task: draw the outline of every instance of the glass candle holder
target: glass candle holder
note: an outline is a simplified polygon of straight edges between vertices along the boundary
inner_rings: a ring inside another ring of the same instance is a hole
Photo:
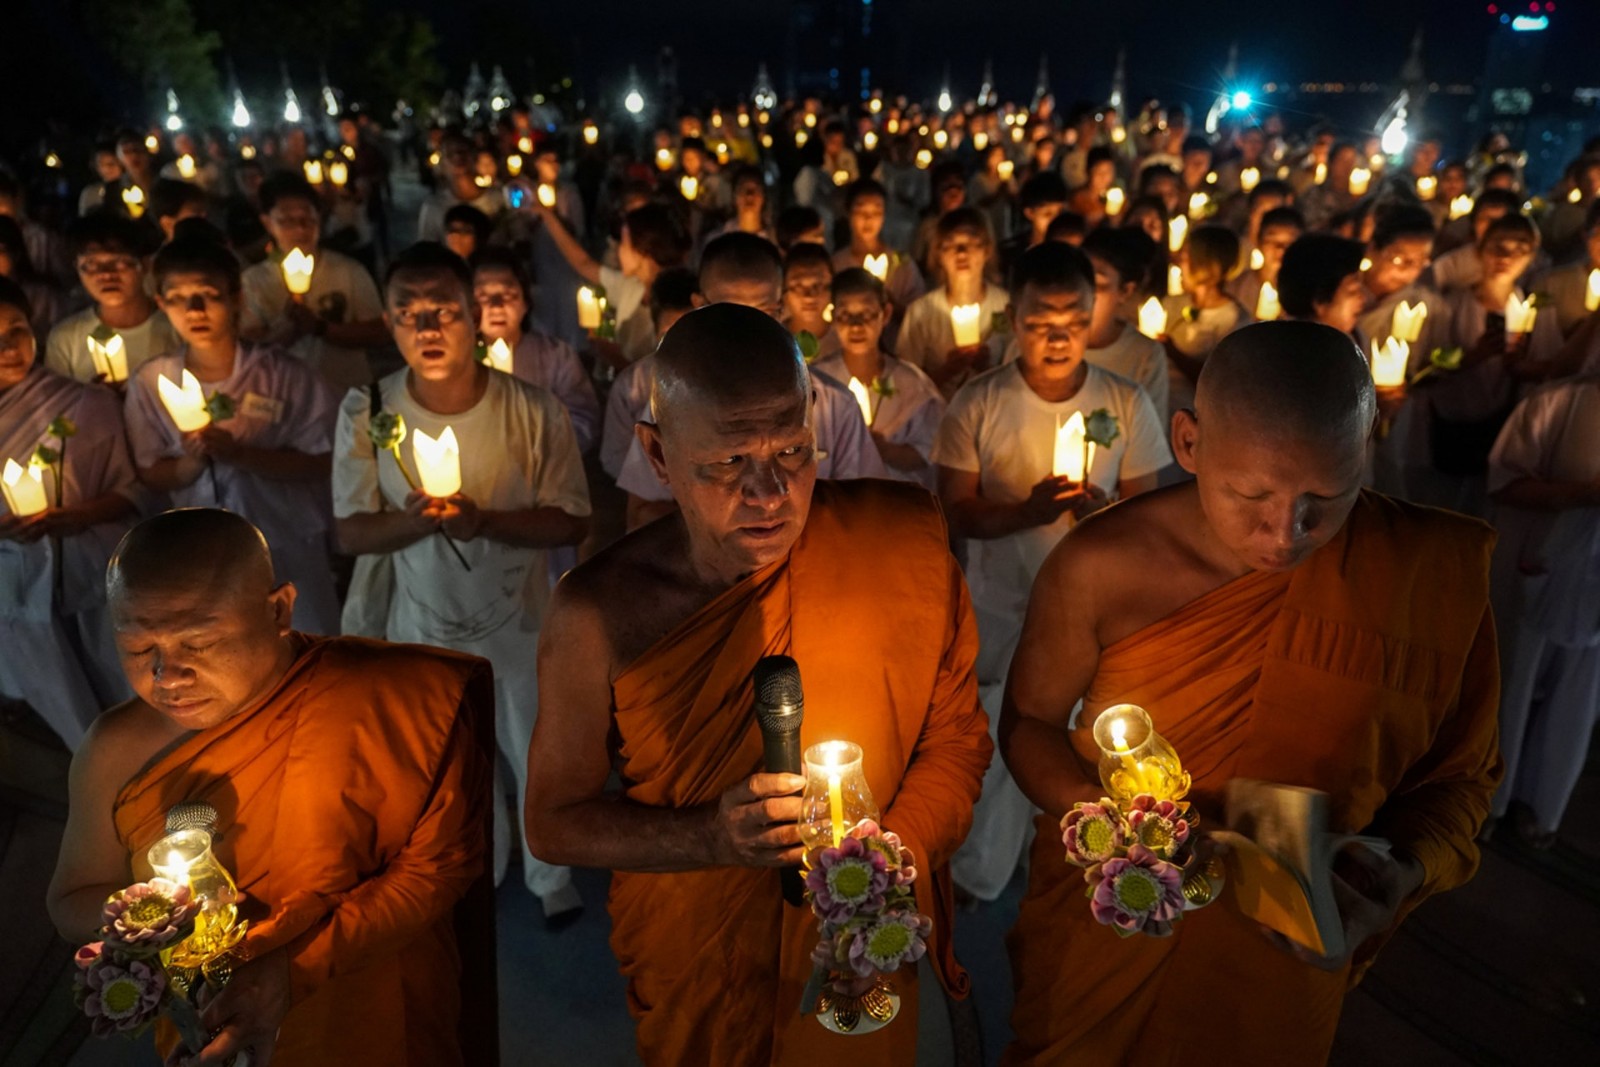
[[[147,859],[157,876],[189,887],[194,898],[201,902],[201,911],[197,918],[195,931],[183,946],[197,958],[204,959],[220,947],[237,924],[237,888],[230,874],[216,859],[212,850],[212,837],[205,829],[191,828],[168,834],[156,842],[147,852]]]
[[[878,819],[880,814],[864,775],[862,749],[858,745],[843,741],[826,741],[808,747],[803,756],[806,781],[799,824],[802,842],[807,850],[837,845],[851,828],[863,819]]]
[[[1190,776],[1183,768],[1177,754],[1170,744],[1155,731],[1148,712],[1136,705],[1122,704],[1105,709],[1094,722],[1093,733],[1101,754],[1098,765],[1100,780],[1110,798],[1125,806],[1138,794],[1148,794],[1159,800],[1179,801],[1190,789]]]

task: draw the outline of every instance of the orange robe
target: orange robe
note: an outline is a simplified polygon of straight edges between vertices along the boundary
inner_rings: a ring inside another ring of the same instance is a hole
[[[485,861],[493,747],[492,672],[481,659],[433,649],[298,634],[296,661],[261,707],[190,737],[128,782],[115,802],[114,823],[138,878],[150,877],[145,851],[161,836],[168,807],[187,801],[208,801],[219,813],[216,855],[238,883],[241,915],[252,922],[244,944],[247,957],[288,946],[292,1005],[283,1022],[273,1063],[291,1066],[367,1064],[476,1067],[497,1062],[493,896]]]
[[[1475,841],[1500,773],[1497,739],[1498,667],[1487,585],[1492,533],[1477,521],[1364,493],[1342,531],[1293,572],[1249,573],[1104,650],[1071,740],[1085,781],[1098,782],[1093,720],[1108,705],[1128,701],[1145,707],[1193,777],[1192,799],[1210,826],[1219,826],[1226,782],[1240,776],[1314,788],[1330,793],[1332,830],[1383,836],[1424,865],[1425,885],[1407,905],[1467,881],[1479,860]],[[1182,919],[1171,938],[1123,938],[1092,920],[1082,871],[1066,863],[1055,811],[1039,817],[1028,891],[1008,941],[1016,986],[1015,1041],[1001,1062],[1010,1065],[1237,1063],[1314,1064],[1327,1059],[1345,993],[1372,954],[1340,972],[1321,972],[1277,948],[1233,908],[1229,896]]]
[[[762,741],[752,715],[751,671],[759,657],[790,654],[800,665],[805,697],[802,744],[841,738],[863,746],[866,778],[887,829],[897,832],[916,855],[918,908],[934,918],[933,966],[951,995],[965,997],[968,980],[951,953],[952,900],[945,864],[965,836],[992,748],[974,674],[977,641],[972,609],[939,513],[926,492],[894,482],[818,482],[806,527],[788,558],[757,572],[704,607],[631,664],[613,685],[614,725],[627,797],[641,804],[679,808],[714,802],[732,784],[762,769]],[[900,1018],[873,1036],[839,1037],[798,1011],[817,935],[811,910],[784,904],[776,869],[714,868],[667,874],[617,872],[611,888],[612,945],[627,978],[641,1056],[647,1064],[706,1067],[829,1062],[815,1056],[864,1056],[876,1064],[914,1063],[917,1030],[914,969],[902,969],[896,985],[905,998]]]

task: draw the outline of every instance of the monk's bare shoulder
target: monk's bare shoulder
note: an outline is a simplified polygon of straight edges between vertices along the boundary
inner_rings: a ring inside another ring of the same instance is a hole
[[[682,557],[681,528],[671,515],[627,535],[567,573],[556,586],[545,628],[562,647],[562,653],[602,656],[612,679],[660,636],[665,604],[678,584],[672,563]]]
[[[1091,516],[1065,536],[1050,557],[1050,563],[1084,579],[1098,577],[1097,582],[1126,582],[1132,575],[1149,572],[1154,564],[1174,562],[1190,554],[1184,533],[1186,525],[1192,523],[1197,504],[1191,483],[1151,491]]]
[[[115,792],[184,736],[169,720],[136,696],[101,713],[91,725],[74,757],[74,774],[82,773],[102,788]]]

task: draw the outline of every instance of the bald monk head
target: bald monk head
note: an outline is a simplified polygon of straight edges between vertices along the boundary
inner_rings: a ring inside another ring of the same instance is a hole
[[[806,520],[816,473],[815,440],[811,423],[809,375],[793,337],[764,311],[724,302],[699,309],[678,320],[658,347],[651,403],[655,424],[642,422],[635,428],[646,456],[679,505],[697,568],[733,579],[782,558],[797,539]]]
[[[242,516],[220,509],[194,508],[167,512],[140,523],[123,538],[109,564],[107,582],[109,610],[123,668],[138,697],[185,729],[202,730],[216,725],[264,696],[288,666],[292,655],[287,640],[295,595],[292,584],[275,584],[270,553],[260,532]]]
[[[776,318],[782,313],[784,289],[784,261],[778,247],[756,234],[736,232],[719,236],[708,243],[701,256],[698,279],[704,304],[731,303],[758,309]]]
[[[1173,420],[1173,449],[1180,466],[1194,474],[1210,534],[1245,565],[1258,570],[1291,569],[1332,538],[1346,520],[1361,487],[1366,448],[1376,418],[1376,398],[1368,364],[1348,333],[1318,323],[1288,321],[1253,324],[1225,337],[1206,360],[1198,382],[1195,410],[1177,412]]]

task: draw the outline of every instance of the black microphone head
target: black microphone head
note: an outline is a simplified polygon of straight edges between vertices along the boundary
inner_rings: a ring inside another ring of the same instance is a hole
[[[202,829],[214,835],[219,815],[211,804],[199,801],[180,803],[168,809],[165,825],[165,833],[171,834],[191,829]]]
[[[763,733],[781,733],[798,732],[803,718],[803,695],[798,665],[790,656],[776,655],[761,658],[754,668],[755,710],[759,725]]]

